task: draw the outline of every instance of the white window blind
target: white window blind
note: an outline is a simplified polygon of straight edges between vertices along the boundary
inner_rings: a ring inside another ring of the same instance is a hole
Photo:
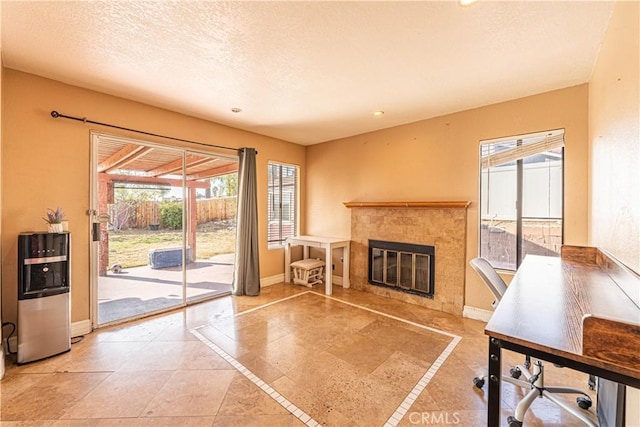
[[[541,134],[531,135],[521,139],[514,137],[507,139],[500,140],[482,141],[482,156],[481,160],[483,169],[498,166],[559,148],[564,147],[564,130],[556,130]]]
[[[286,239],[297,234],[297,203],[298,195],[297,182],[298,168],[294,166],[270,162],[268,166],[268,213],[267,218],[268,222],[267,233],[268,245],[282,245]]]

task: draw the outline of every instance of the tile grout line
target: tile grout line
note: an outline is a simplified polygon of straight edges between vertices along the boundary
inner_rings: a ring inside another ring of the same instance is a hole
[[[229,319],[238,317],[246,314],[251,313],[260,309],[268,307],[275,304],[295,298],[307,294],[314,292],[308,290],[297,294],[291,295],[287,297],[257,306],[247,310],[237,313],[230,314],[226,316],[220,317],[215,319],[215,321],[221,321]],[[204,324],[193,328],[191,328],[195,330],[200,329],[207,326],[207,324]]]
[[[301,421],[301,422],[310,427],[320,427],[322,426],[308,414],[291,402],[257,376],[237,360],[230,355],[195,329],[193,327],[189,332],[232,365],[235,369],[248,379],[255,385],[262,390],[277,403]]]
[[[236,317],[250,313],[266,307],[295,298],[313,292],[309,291],[305,291],[300,293],[289,296],[284,298],[260,305],[255,307],[235,314],[227,317]]]
[[[386,317],[399,321],[424,329],[437,333],[448,336],[454,339],[457,338],[462,338],[457,335],[451,333],[427,326],[408,320],[373,309],[342,300],[331,296],[318,294],[319,293],[311,292],[317,295],[323,296],[328,299],[334,300],[344,304],[348,305]]]
[[[453,351],[462,338],[458,336],[456,336],[431,365],[427,371],[401,403],[396,410],[386,422],[383,427],[396,427],[426,387],[430,381]]]
[[[331,296],[314,292],[309,290],[258,306],[228,317],[237,317],[285,301],[307,294],[314,294],[350,306],[436,333],[450,337],[452,340],[431,365],[430,367],[385,423],[383,427],[396,427],[423,391],[444,362],[448,358],[462,338],[461,336],[424,325],[370,308],[359,305]],[[275,390],[261,380],[239,362],[196,330],[207,325],[203,325],[190,329],[191,333],[221,356],[258,387],[262,389],[279,404],[309,427],[321,427],[318,423],[300,409],[301,415],[299,416],[294,413],[298,409],[293,403],[288,401]],[[257,383],[262,382],[270,390],[266,390]],[[307,423],[302,420],[306,415],[310,418]],[[285,401],[280,401],[277,397],[281,397]]]

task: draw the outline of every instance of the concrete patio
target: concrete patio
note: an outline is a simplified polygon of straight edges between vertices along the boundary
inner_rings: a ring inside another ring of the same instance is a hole
[[[158,269],[152,269],[148,266],[127,268],[116,274],[109,271],[106,276],[98,277],[98,324],[104,324],[182,304],[182,294],[183,272],[181,266]],[[187,285],[186,292],[187,302],[230,294],[233,275],[233,266],[235,253],[220,255],[188,264],[186,270],[186,277]]]

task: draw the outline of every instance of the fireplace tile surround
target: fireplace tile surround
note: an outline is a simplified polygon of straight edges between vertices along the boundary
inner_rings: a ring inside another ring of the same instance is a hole
[[[466,248],[467,210],[470,202],[349,202],[344,205],[351,209],[351,263],[350,274],[352,287],[379,295],[462,316],[464,300]],[[435,270],[435,294],[433,298],[426,298],[368,284],[368,243],[370,239],[435,246],[436,261]]]

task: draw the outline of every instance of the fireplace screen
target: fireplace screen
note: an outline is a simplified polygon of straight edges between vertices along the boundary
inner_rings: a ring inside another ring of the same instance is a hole
[[[369,283],[380,286],[395,288],[402,291],[429,297],[434,297],[434,282],[435,248],[431,246],[383,241],[369,240]]]

